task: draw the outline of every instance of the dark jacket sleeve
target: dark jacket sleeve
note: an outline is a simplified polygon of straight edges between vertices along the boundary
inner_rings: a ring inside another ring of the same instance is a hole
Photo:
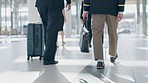
[[[83,2],[82,0],[81,7],[80,18],[81,19],[83,19],[82,15],[83,13]]]
[[[71,0],[66,0],[67,2],[67,4],[71,4]]]
[[[124,11],[125,1],[126,0],[118,0],[118,12],[123,12]]]
[[[84,5],[83,3],[84,9],[84,11],[89,11],[90,5],[90,0],[84,0]]]

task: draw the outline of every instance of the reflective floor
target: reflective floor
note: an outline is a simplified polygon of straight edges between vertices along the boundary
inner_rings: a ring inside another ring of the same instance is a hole
[[[27,62],[27,55],[26,38],[9,38],[6,40],[2,40],[4,39],[0,38],[0,56],[1,54],[0,63],[1,61],[0,68],[0,83],[148,83],[148,37],[138,35],[130,34],[123,34],[119,36],[118,49],[118,53],[119,57],[116,62],[117,63],[113,64],[109,62],[108,47],[108,41],[106,36],[105,35],[104,45],[105,69],[96,69],[96,63],[93,59],[93,48],[90,48],[90,53],[81,53],[79,49],[79,37],[77,36],[73,36],[70,38],[66,38],[65,40],[66,44],[63,47],[61,41],[60,36],[58,40],[59,46],[57,50],[56,56],[56,60],[60,62],[56,65],[48,65],[46,66],[42,65],[42,61],[39,60],[39,57],[35,57],[31,60]]]

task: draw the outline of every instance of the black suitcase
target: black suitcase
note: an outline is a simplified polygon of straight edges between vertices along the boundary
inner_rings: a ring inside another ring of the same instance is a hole
[[[27,56],[28,54],[27,60],[31,59],[30,58],[39,56],[39,60],[43,59],[42,58],[42,55],[44,46],[43,43],[43,35],[42,24],[33,23],[29,23],[28,25],[27,34]]]

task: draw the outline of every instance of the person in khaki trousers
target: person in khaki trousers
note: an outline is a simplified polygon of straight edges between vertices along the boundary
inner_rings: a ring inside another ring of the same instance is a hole
[[[103,68],[104,68],[104,61],[103,52],[102,39],[102,35],[105,23],[106,23],[108,28],[109,42],[109,48],[110,60],[113,64],[118,56],[117,51],[117,45],[118,39],[117,30],[118,22],[122,20],[123,16],[124,7],[125,3],[125,0],[84,0],[84,2],[83,7],[84,5],[83,19],[86,18],[88,18],[88,13],[92,14],[92,27],[93,39],[94,55],[95,60],[99,61],[97,63],[97,67],[98,69]]]

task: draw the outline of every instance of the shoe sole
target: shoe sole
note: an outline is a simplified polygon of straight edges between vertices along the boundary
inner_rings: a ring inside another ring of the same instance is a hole
[[[100,67],[97,67],[97,69],[104,69],[104,66]]]
[[[97,67],[97,69],[104,69],[104,67]]]
[[[44,63],[43,65],[56,65],[58,63],[46,63],[48,64]]]
[[[43,63],[43,65],[53,65],[58,64],[58,62],[52,63],[48,62],[50,63]]]

